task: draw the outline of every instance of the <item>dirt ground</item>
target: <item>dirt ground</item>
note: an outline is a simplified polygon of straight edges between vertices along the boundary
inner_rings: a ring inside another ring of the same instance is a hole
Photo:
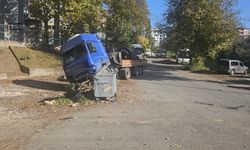
[[[150,150],[154,149],[171,150],[233,150],[237,149],[246,150],[250,150],[250,112],[250,95],[249,90],[238,88],[240,86],[250,86],[248,83],[248,78],[237,77],[233,77],[234,81],[226,78],[232,78],[225,75],[219,77],[225,76],[225,79],[220,80],[208,74],[194,73],[188,71],[182,70],[180,66],[176,64],[161,64],[159,59],[152,59],[148,65],[146,74],[131,80],[135,88],[128,84],[127,89],[122,97],[125,101],[99,106],[94,108],[90,108],[83,112],[71,114],[71,119],[65,120],[60,120],[49,125],[41,132],[32,137],[31,141],[27,146],[27,150],[56,149],[82,149],[93,150],[100,149],[105,150],[109,149],[120,150],[136,149]],[[231,87],[236,84],[235,88]],[[137,97],[136,100],[133,96]]]
[[[8,150],[23,149],[30,141],[33,136],[41,132],[50,124],[56,121],[69,119],[70,114],[77,112],[83,112],[90,108],[96,107],[99,105],[109,105],[102,102],[95,103],[84,106],[71,107],[67,106],[48,106],[42,105],[39,103],[45,99],[51,99],[55,97],[59,97],[64,95],[67,82],[58,81],[55,77],[40,77],[38,78],[26,78],[11,80],[0,81],[0,149]],[[171,65],[172,62],[168,62],[168,66],[167,70],[173,70],[182,72],[181,74],[187,78],[192,78],[196,81],[200,80],[204,81],[206,80],[212,83],[220,83],[250,85],[249,77],[237,76],[232,77],[228,75],[197,73],[191,73],[188,71],[176,69],[181,67],[175,64]],[[118,103],[126,102],[131,103],[137,99],[138,91],[135,80],[123,81],[118,81]],[[161,61],[155,63],[160,65]],[[148,76],[148,80],[150,80],[151,76]],[[157,67],[154,71],[158,72]],[[146,93],[151,91],[142,91]]]
[[[0,81],[0,150],[9,150],[22,149],[29,141],[31,137],[35,134],[40,132],[49,124],[55,121],[60,120],[66,120],[68,115],[72,113],[78,112],[82,112],[90,107],[94,107],[98,105],[103,105],[104,102],[94,102],[90,104],[83,106],[70,107],[68,106],[54,106],[42,105],[40,102],[46,99],[51,99],[57,97],[63,96],[65,93],[65,88],[68,82],[63,82],[59,81],[54,77],[41,77],[37,78],[27,78],[12,80],[8,80]],[[118,97],[119,101],[124,101],[129,98],[129,95],[123,93],[132,93],[133,82],[118,81],[119,89]]]

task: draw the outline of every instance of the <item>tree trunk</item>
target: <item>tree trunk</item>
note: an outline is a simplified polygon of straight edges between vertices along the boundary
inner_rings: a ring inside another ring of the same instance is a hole
[[[56,12],[54,18],[55,27],[54,25],[55,29],[54,27],[54,45],[59,45],[60,43],[60,35],[59,31],[60,27],[60,5],[61,5],[60,1],[58,1],[56,7]]]
[[[49,44],[49,33],[48,28],[49,28],[48,24],[48,20],[44,20],[44,29],[43,42],[43,46],[46,48],[48,48]]]

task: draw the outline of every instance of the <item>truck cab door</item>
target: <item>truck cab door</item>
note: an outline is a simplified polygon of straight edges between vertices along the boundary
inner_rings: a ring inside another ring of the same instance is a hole
[[[87,47],[89,50],[91,56],[92,62],[97,68],[98,71],[102,66],[104,63],[108,64],[109,62],[108,56],[107,55],[104,51],[106,50],[99,44],[102,44],[96,41],[87,41],[86,43]]]

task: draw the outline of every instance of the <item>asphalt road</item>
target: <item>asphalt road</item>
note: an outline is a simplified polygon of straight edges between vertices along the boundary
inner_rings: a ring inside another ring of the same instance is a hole
[[[179,66],[172,64],[160,64],[158,60],[151,60],[155,63],[150,64],[147,72],[144,76],[134,79],[135,84],[133,88],[133,92],[126,94],[130,95],[128,101],[124,101],[103,105],[88,109],[84,112],[75,114],[59,121],[48,127],[43,131],[35,136],[27,148],[29,150],[61,150],[65,149],[80,150],[94,150],[98,149],[105,150],[129,150],[133,149],[137,150],[141,149],[156,150],[169,150],[167,149],[179,150],[183,149],[188,150],[250,150],[250,91],[235,88],[231,88],[226,84],[211,79],[199,77],[190,73],[179,70]]]

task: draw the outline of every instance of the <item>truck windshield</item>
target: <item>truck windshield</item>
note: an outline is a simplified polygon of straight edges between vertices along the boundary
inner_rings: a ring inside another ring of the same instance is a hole
[[[190,51],[179,51],[178,54],[178,58],[190,58]]]
[[[137,55],[139,55],[143,53],[144,51],[144,49],[142,48],[134,48]]]
[[[71,62],[75,61],[79,59],[83,56],[86,55],[86,47],[82,44],[79,45],[74,47],[65,53],[63,55],[63,61],[65,64]]]

